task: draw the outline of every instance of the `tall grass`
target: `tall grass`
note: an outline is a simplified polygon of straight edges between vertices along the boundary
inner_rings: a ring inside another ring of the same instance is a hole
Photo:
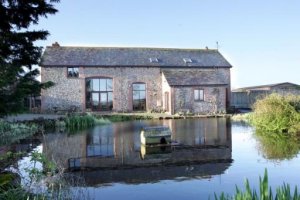
[[[107,119],[101,118],[97,118],[91,115],[73,115],[65,118],[65,124],[68,129],[72,129],[74,130],[79,129],[83,129],[95,126],[96,125],[100,125],[112,123]]]
[[[290,96],[282,96],[278,94],[272,94],[267,96],[263,99],[257,101],[254,105],[254,111],[250,118],[250,122],[255,126],[257,130],[274,133],[287,133],[294,134],[300,131],[300,96],[288,95]]]
[[[1,120],[0,121],[0,138],[1,138],[0,142],[0,146],[3,145],[8,145],[30,136],[34,134],[38,131],[38,127],[35,125],[29,125],[18,123],[11,123]]]
[[[226,195],[223,193],[218,197],[215,193],[215,200],[300,200],[300,194],[298,194],[298,190],[296,186],[293,192],[288,184],[283,184],[283,186],[278,187],[273,196],[273,190],[268,185],[268,177],[267,170],[265,170],[264,176],[263,178],[259,177],[259,194],[255,189],[251,189],[248,179],[245,183],[245,188],[243,192],[240,188],[239,189],[236,185],[236,190],[234,195],[232,196]]]

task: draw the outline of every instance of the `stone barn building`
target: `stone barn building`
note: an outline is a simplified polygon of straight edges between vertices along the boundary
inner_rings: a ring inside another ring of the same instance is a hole
[[[105,111],[124,112],[147,111],[165,111],[168,113],[173,114],[184,111],[189,111],[193,113],[205,114],[210,113],[225,112],[230,100],[230,63],[222,56],[218,50],[202,49],[145,48],[96,47],[67,47],[59,46],[57,43],[46,48],[40,64],[41,68],[41,82],[51,81],[55,83],[54,86],[42,92],[41,106],[43,111],[51,110],[55,108],[68,110],[72,107],[77,107],[78,110],[85,111]]]
[[[296,95],[300,95],[300,85],[295,84],[287,82],[283,82],[285,83],[280,83],[267,85],[255,86],[236,89],[232,91],[231,102],[232,106],[236,108],[242,108],[251,109],[256,100],[263,98],[267,95],[274,93],[276,93],[282,95],[287,95],[291,94]]]

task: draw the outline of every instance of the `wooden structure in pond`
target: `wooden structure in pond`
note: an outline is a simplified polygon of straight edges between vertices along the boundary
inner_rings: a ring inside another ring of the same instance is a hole
[[[151,127],[147,127],[143,128],[140,135],[141,143],[141,144],[146,145],[163,145],[170,144],[171,142],[171,131],[169,127],[165,126],[153,126]]]
[[[296,95],[300,95],[300,85],[295,84],[287,82],[283,83],[281,83],[266,85],[255,86],[236,89],[232,90],[231,97],[231,106],[235,107],[236,108],[242,108],[251,109],[256,100],[261,99],[270,94],[275,93],[282,95],[290,95],[288,94]]]

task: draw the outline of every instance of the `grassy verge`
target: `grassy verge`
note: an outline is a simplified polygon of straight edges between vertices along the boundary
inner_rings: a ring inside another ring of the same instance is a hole
[[[108,120],[112,122],[118,122],[134,120],[146,120],[153,119],[153,116],[147,115],[126,115],[118,114],[115,114],[111,115],[104,115],[102,116],[103,118]]]

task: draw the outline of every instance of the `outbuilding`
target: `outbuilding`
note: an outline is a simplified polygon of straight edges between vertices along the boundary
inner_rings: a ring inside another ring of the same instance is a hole
[[[300,95],[300,85],[299,85],[292,83],[286,82],[282,82],[284,83],[279,83],[266,85],[254,86],[250,87],[240,88],[232,90],[232,94],[231,101],[232,105],[236,108],[242,108],[251,109],[254,103],[259,99],[263,98],[268,95],[274,93],[276,93],[284,96],[289,94],[296,95]]]

